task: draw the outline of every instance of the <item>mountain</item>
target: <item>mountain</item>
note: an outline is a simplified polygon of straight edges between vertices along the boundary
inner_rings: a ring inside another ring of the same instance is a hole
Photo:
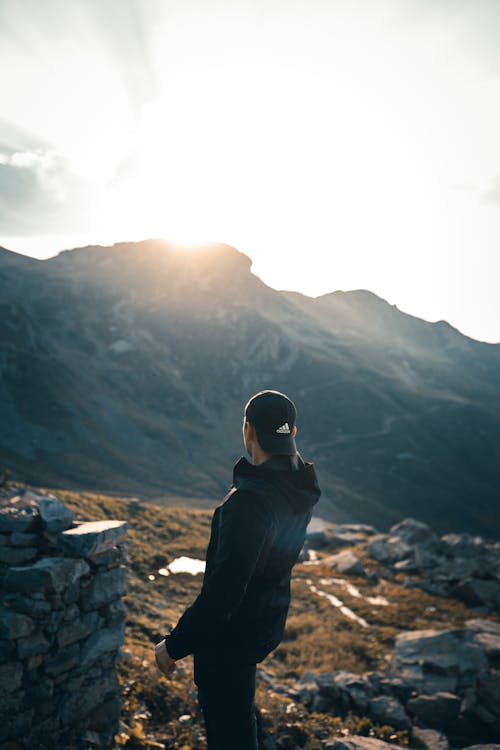
[[[138,242],[77,248],[40,261],[0,248],[0,464],[22,480],[48,486],[98,490],[161,500],[205,504],[219,502],[232,481],[232,465],[244,451],[241,432],[244,403],[258,390],[271,387],[287,393],[297,405],[297,444],[303,457],[315,463],[322,491],[316,514],[332,521],[372,523],[382,530],[408,515],[429,523],[440,533],[452,528],[500,538],[500,344],[482,343],[464,335],[443,320],[433,324],[402,312],[368,290],[338,291],[313,298],[295,292],[272,289],[251,272],[251,258],[231,247],[217,243],[187,250],[157,239]]]

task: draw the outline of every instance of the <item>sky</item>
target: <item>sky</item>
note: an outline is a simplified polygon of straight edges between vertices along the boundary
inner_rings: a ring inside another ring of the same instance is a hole
[[[369,289],[403,311],[430,321],[445,319],[468,337],[500,344],[500,0],[280,0],[0,0],[0,245],[34,257],[51,257],[64,248],[158,237],[186,244],[208,241],[227,242],[253,258],[252,271],[272,287],[316,296],[338,290]]]

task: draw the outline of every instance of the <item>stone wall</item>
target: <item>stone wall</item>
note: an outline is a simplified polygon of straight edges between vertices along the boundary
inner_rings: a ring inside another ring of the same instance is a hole
[[[122,598],[126,591],[126,523],[114,520],[85,523],[75,521],[73,512],[59,500],[49,495],[25,491],[21,495],[0,499],[0,745],[13,739],[18,747],[51,749],[86,746],[112,747],[114,736],[119,729],[120,695],[116,664],[124,638],[125,608]]]

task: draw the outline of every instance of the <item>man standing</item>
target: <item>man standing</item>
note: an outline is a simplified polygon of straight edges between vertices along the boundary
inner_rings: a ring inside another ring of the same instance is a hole
[[[275,390],[263,390],[255,394],[245,405],[242,430],[244,445],[253,462],[241,456],[233,467],[233,482],[227,494],[214,511],[201,592],[191,606],[186,609],[176,625],[155,648],[155,659],[160,670],[168,675],[175,667],[175,661],[189,654],[194,654],[194,678],[206,726],[208,750],[257,750],[257,731],[255,697],[256,667],[282,640],[290,602],[291,572],[302,548],[313,508],[321,494],[313,463],[302,460],[295,443],[297,409],[285,394]]]

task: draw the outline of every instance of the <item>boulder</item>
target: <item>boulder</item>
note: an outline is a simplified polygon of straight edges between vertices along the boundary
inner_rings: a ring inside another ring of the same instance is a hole
[[[347,550],[325,557],[321,562],[331,565],[341,573],[348,575],[354,575],[363,576],[366,572],[364,566],[355,554]]]
[[[321,695],[329,699],[334,706],[343,711],[353,710],[356,712],[364,712],[367,706],[368,698],[373,692],[372,684],[366,676],[361,674],[352,673],[345,670],[338,670],[340,671],[329,673],[319,673],[315,680]]]
[[[32,565],[19,567],[14,566],[8,569],[5,575],[4,582],[5,590],[10,591],[24,592],[43,591],[59,593],[88,573],[90,569],[87,563],[83,560],[57,557],[43,559]]]
[[[472,618],[465,621],[465,628],[473,632],[488,633],[499,636],[500,638],[500,622],[495,621],[484,618]]]
[[[356,544],[367,541],[364,533],[349,531],[341,531],[334,529],[329,538],[329,544],[336,547],[350,546]]]
[[[432,574],[434,578],[451,582],[457,582],[470,577],[488,577],[491,569],[491,562],[485,559],[478,557],[454,557],[452,558],[442,558],[437,561]]]
[[[82,615],[74,620],[59,627],[57,631],[57,636],[59,647],[64,647],[86,637],[91,633],[97,630],[102,619],[97,611],[93,611]]]
[[[6,533],[19,532],[23,533],[32,531],[38,527],[40,522],[39,512],[37,507],[18,495],[8,499],[7,503],[0,505],[0,533]]]
[[[2,546],[0,549],[0,562],[9,565],[18,565],[24,562],[30,562],[36,558],[38,554],[38,550],[37,547],[14,547]]]
[[[477,677],[472,705],[468,707],[467,711],[489,726],[496,736],[500,737],[500,671],[495,670],[481,672]]]
[[[411,726],[411,722],[402,704],[395,698],[390,696],[382,695],[368,700],[367,712],[370,717],[381,724],[388,724],[397,729],[409,729]]]
[[[381,562],[386,563],[392,563],[411,556],[413,553],[412,547],[404,540],[396,536],[390,536],[386,534],[376,534],[368,543],[366,549],[369,555]]]
[[[428,695],[419,695],[408,700],[406,704],[407,711],[412,715],[420,719],[425,725],[438,728],[444,728],[450,723],[456,719],[459,713],[461,704],[461,698],[455,694],[443,691]]]
[[[396,536],[405,541],[410,545],[436,543],[438,539],[437,535],[432,528],[423,522],[411,517],[408,517],[393,525],[389,530],[389,535]]]
[[[50,495],[39,495],[36,499],[43,527],[49,534],[55,534],[70,527],[74,518],[74,512],[58,499]]]
[[[90,664],[94,662],[104,654],[111,651],[116,651],[123,644],[125,632],[125,623],[121,622],[114,626],[100,629],[91,634],[83,644],[81,654],[81,666],[86,668]]]
[[[23,673],[23,668],[21,662],[17,661],[18,662],[11,662],[0,666],[0,694],[2,695],[13,692],[18,689],[21,685]]]
[[[484,652],[490,666],[497,669],[500,668],[500,622],[489,620],[482,618],[473,618],[465,621],[465,628],[469,633],[471,638]]]
[[[27,615],[18,613],[8,608],[2,607],[0,610],[0,639],[11,640],[31,635],[35,628],[35,622]]]
[[[127,522],[115,520],[104,520],[93,522],[87,522],[62,532],[58,535],[57,542],[59,548],[66,554],[91,558],[123,542],[127,532]]]
[[[417,727],[412,727],[411,734],[412,747],[413,747],[417,750],[449,750],[449,742],[445,735],[438,731],[432,729]]]
[[[80,603],[82,611],[88,611],[96,609],[125,594],[127,587],[127,570],[125,566],[120,566],[115,568],[97,573],[88,585],[82,588],[80,596]]]
[[[326,530],[318,530],[306,533],[306,542],[309,547],[316,549],[329,545],[330,535]]]
[[[29,547],[36,546],[37,542],[40,536],[34,533],[13,532],[10,536],[10,545],[17,547]]]
[[[466,604],[470,606],[485,606],[496,611],[500,611],[500,581],[469,578],[457,584],[450,589],[451,595],[460,599]]]
[[[377,529],[373,526],[368,524],[360,523],[347,523],[343,524],[338,524],[334,525],[334,532],[342,532],[340,533],[350,532],[358,534],[373,535],[379,533]]]
[[[488,553],[489,548],[484,539],[480,536],[474,536],[469,533],[466,532],[462,533],[449,533],[441,536],[441,540],[447,553],[454,557],[476,557],[479,555]]]
[[[431,694],[442,691],[456,693],[472,684],[476,674],[487,666],[487,659],[481,647],[471,639],[470,634],[466,629],[458,629],[440,630],[427,629],[400,633],[396,636],[394,648],[388,668],[420,693]]]
[[[306,704],[310,710],[317,710],[318,699],[321,699],[322,710],[327,710],[333,706],[337,711],[346,712],[351,709],[358,713],[363,713],[366,709],[368,702],[368,698],[375,694],[374,687],[367,675],[353,673],[344,670],[323,673],[311,671],[306,672],[294,683],[292,688],[287,693],[297,700]]]

